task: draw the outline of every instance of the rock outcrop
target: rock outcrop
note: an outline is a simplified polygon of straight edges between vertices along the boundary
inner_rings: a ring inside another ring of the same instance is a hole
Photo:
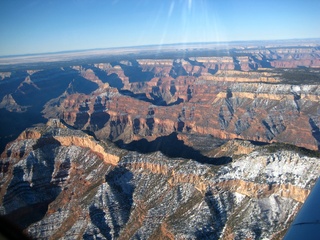
[[[312,149],[318,149],[319,144],[318,129],[320,125],[318,119],[320,91],[318,85],[299,85],[255,83],[240,82],[232,83],[213,81],[201,81],[194,77],[179,77],[174,80],[176,90],[174,94],[174,99],[181,99],[181,103],[166,104],[162,106],[154,103],[146,96],[142,99],[133,95],[129,96],[123,95],[109,89],[102,90],[88,95],[80,95],[74,94],[58,98],[49,102],[46,106],[44,112],[46,117],[59,117],[63,119],[69,124],[79,128],[94,131],[98,138],[104,139],[121,140],[127,143],[144,138],[150,141],[158,137],[168,135],[174,132],[178,132],[198,134],[209,134],[217,138],[226,139],[238,138],[263,142],[284,142]],[[162,87],[162,97],[165,96],[165,91]],[[300,138],[296,137],[299,132]]]
[[[25,233],[37,239],[277,239],[281,238],[306,198],[319,175],[320,165],[318,153],[309,150],[320,150],[320,74],[320,45],[280,46],[276,44],[264,47],[240,45],[227,49],[170,52],[157,59],[143,54],[136,59],[131,55],[109,57],[113,60],[93,64],[84,60],[68,67],[63,63],[37,69],[6,71],[0,73],[0,151],[4,149],[0,159],[0,213],[20,226]]]
[[[147,154],[124,151],[107,142],[98,142],[92,137],[81,131],[73,129],[56,119],[52,119],[48,123],[25,131],[18,139],[8,145],[1,157],[0,166],[0,213],[15,222],[29,235],[33,238],[51,239],[90,238],[121,239],[157,239],[162,238],[183,239],[260,239],[264,238],[275,239],[281,238],[309,193],[320,172],[320,159],[304,155],[302,150],[285,150],[255,146],[238,140],[231,145],[238,145],[230,155],[238,156],[233,162],[222,165],[201,164],[194,161],[180,158],[171,159],[158,152]],[[113,161],[106,161],[104,155],[112,156]],[[104,150],[98,149],[94,146],[102,146]]]
[[[263,142],[284,142],[312,149],[318,149],[320,144],[319,121],[319,66],[320,56],[319,47],[313,44],[301,46],[285,46],[271,45],[267,47],[239,46],[217,52],[213,51],[211,56],[182,57],[158,59],[123,59],[118,61],[81,65],[59,68],[9,72],[2,72],[0,96],[0,111],[8,117],[0,120],[0,126],[16,119],[19,131],[13,129],[0,138],[2,146],[24,129],[33,124],[25,119],[34,119],[32,123],[45,122],[44,118],[60,118],[75,128],[93,131],[99,139],[126,142],[144,139],[152,141],[161,136],[167,136],[174,133],[208,134],[221,139],[233,139],[237,138]],[[303,137],[297,138],[297,133]]]
[[[12,112],[25,112],[27,110],[28,106],[22,106],[18,105],[14,99],[13,98],[11,94],[7,94],[9,95],[5,95],[0,103],[0,108],[6,109],[7,111]]]

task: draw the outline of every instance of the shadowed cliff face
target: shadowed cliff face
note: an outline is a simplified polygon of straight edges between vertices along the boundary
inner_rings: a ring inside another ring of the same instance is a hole
[[[204,155],[200,151],[186,145],[183,140],[179,140],[176,133],[173,133],[168,136],[158,138],[153,141],[149,142],[144,139],[132,142],[128,144],[122,143],[124,142],[120,140],[116,142],[117,146],[128,150],[141,152],[142,153],[150,153],[158,151],[171,158],[181,158],[192,159],[198,162],[203,163],[215,165],[222,165],[231,162],[232,158],[227,156],[216,158],[211,158]]]
[[[277,239],[281,238],[319,175],[319,154],[305,149],[277,144],[277,142],[288,143],[319,151],[320,141],[319,124],[320,104],[319,47],[287,47],[245,48],[241,47],[226,51],[210,52],[194,57],[187,53],[166,59],[124,59],[92,64],[86,63],[76,66],[45,68],[41,70],[16,71],[0,73],[0,151],[4,150],[0,160],[0,214],[16,222],[33,238],[132,239]],[[46,125],[42,125],[22,131],[33,124],[45,121],[51,119]],[[113,140],[122,150],[108,141]]]
[[[218,54],[193,57],[187,56],[164,59],[125,59],[113,62],[105,62],[60,68],[26,71],[16,71],[1,73],[0,112],[1,143],[0,149],[4,149],[5,144],[16,137],[19,132],[35,123],[44,122],[44,118],[59,117],[76,128],[93,131],[99,139],[123,140],[126,145],[132,141],[145,139],[152,141],[158,137],[167,136],[174,132],[201,134],[209,134],[217,138],[228,139],[238,138],[263,142],[285,142],[312,149],[318,149],[319,140],[314,129],[319,128],[319,124],[316,120],[313,125],[309,125],[309,119],[317,119],[319,112],[319,71],[315,68],[320,66],[319,51],[316,47],[285,47],[255,48],[234,48],[230,51],[222,51]],[[149,108],[154,108],[154,115],[148,116]],[[298,132],[303,132],[301,139],[296,137]]]
[[[25,160],[23,166],[17,166],[11,169],[13,177],[8,187],[8,189],[3,199],[3,204],[4,210],[7,214],[8,218],[23,228],[27,228],[27,227],[43,218],[48,209],[48,205],[58,196],[61,191],[60,185],[53,181],[52,176],[54,168],[54,161],[55,149],[59,146],[59,142],[54,140],[49,142],[43,142],[40,138],[34,145],[35,150],[31,152]],[[29,149],[23,149],[22,147],[20,157],[22,158],[25,153]]]
[[[249,236],[254,239],[265,238],[277,239],[281,237],[304,201],[318,176],[320,169],[320,159],[303,155],[303,150],[278,150],[257,146],[240,140],[217,144],[214,149],[206,148],[211,154],[237,156],[233,161],[220,165],[201,164],[195,161],[177,158],[173,160],[159,152],[146,154],[121,150],[110,143],[96,140],[82,131],[71,128],[54,118],[44,125],[29,129],[22,133],[17,140],[9,144],[0,159],[0,213],[20,225],[33,238],[55,238],[114,239],[201,238],[216,239],[241,238]],[[185,141],[205,141],[199,137],[177,136]],[[179,142],[176,135],[174,141],[179,150]]]
[[[97,89],[98,85],[83,78],[72,68],[59,69],[51,69],[32,72],[15,72],[8,80],[1,82],[0,99],[9,94],[18,106],[25,106],[25,111],[21,112],[17,109],[10,109],[8,105],[3,105],[0,110],[1,114],[0,123],[0,130],[3,134],[0,139],[1,143],[0,150],[2,152],[7,142],[17,137],[20,132],[36,123],[42,122],[42,123],[46,122],[41,113],[43,107],[48,101],[57,97],[64,93],[65,91],[70,94],[79,93],[88,94]]]
[[[119,65],[123,70],[125,75],[129,78],[129,82],[131,83],[138,82],[143,82],[151,80],[151,79],[153,76],[153,74],[151,72],[143,71],[139,64],[136,60],[129,60],[131,61],[126,61],[118,63],[113,63],[113,65]]]
[[[179,76],[186,76],[188,75],[185,69],[182,64],[182,62],[180,62],[174,61],[173,64],[172,69],[170,71],[169,75],[174,78],[178,77]]]
[[[318,144],[318,150],[320,150],[320,130],[316,123],[315,123],[313,119],[310,118],[309,121],[309,123],[312,129],[312,136],[317,140]]]
[[[318,85],[303,85],[299,86],[282,84],[251,83],[237,82],[239,83],[212,81],[201,81],[194,77],[179,77],[174,81],[177,90],[174,94],[178,99],[170,104],[159,104],[159,99],[154,96],[152,101],[145,93],[133,96],[132,93],[123,95],[112,91],[112,88],[105,89],[89,95],[71,95],[57,99],[46,105],[44,112],[46,117],[54,117],[59,116],[69,124],[84,129],[93,130],[99,139],[110,139],[114,141],[122,140],[125,144],[146,138],[149,142],[159,137],[168,136],[172,133],[208,134],[221,139],[231,139],[238,138],[255,141],[266,142],[284,142],[312,149],[318,149],[319,141],[315,134],[319,123],[314,121],[312,127],[309,123],[309,118],[316,119],[320,110],[319,100],[320,94]],[[167,81],[170,91],[171,81]],[[304,133],[297,138],[297,133]],[[165,80],[160,83],[165,85]],[[124,94],[124,89],[119,92]]]
[[[87,66],[88,68],[93,70],[94,74],[104,83],[108,83],[111,87],[117,88],[119,91],[124,85],[122,81],[116,73],[111,73],[107,75],[105,71],[101,70],[101,69],[94,66]]]

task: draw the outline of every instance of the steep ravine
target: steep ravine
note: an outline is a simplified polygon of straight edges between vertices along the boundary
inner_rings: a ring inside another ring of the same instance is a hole
[[[189,133],[199,135],[210,135],[217,138],[226,140],[238,138],[247,140],[263,142],[283,142],[314,150],[318,150],[319,140],[316,130],[319,126],[318,116],[319,108],[319,98],[320,94],[318,85],[305,85],[297,86],[281,84],[247,83],[240,82],[234,83],[221,83],[203,84],[193,77],[192,98],[188,100],[188,88],[182,93],[176,97],[185,100],[177,105],[157,106],[143,100],[122,95],[116,92],[111,88],[101,89],[88,95],[74,94],[60,97],[47,103],[43,112],[46,118],[55,117],[61,118],[69,124],[81,129],[93,131],[99,139],[118,141],[122,141],[126,144],[141,140],[153,141],[157,138],[168,136],[173,133]]]
[[[161,238],[178,239],[184,238],[195,239],[259,239],[263,238],[280,239],[304,201],[319,174],[320,163],[318,158],[305,156],[300,152],[285,150],[271,151],[263,146],[257,146],[237,140],[231,144],[236,147],[230,155],[236,154],[232,162],[221,165],[202,164],[195,161],[181,158],[169,158],[159,152],[145,154],[118,149],[113,144],[97,140],[81,131],[73,129],[53,118],[47,125],[41,125],[23,132],[18,139],[8,145],[1,157],[0,168],[0,195],[1,213],[23,227],[26,233],[36,239],[72,239],[77,238],[90,239],[94,238],[113,239],[157,239]],[[210,154],[224,154],[229,142]],[[38,213],[31,215],[31,211]]]
[[[49,63],[41,64],[38,70],[6,70],[0,73],[0,153],[4,149],[0,159],[0,213],[23,228],[25,233],[37,239],[281,239],[306,198],[319,174],[319,151],[320,141],[320,104],[319,47],[309,45],[303,47],[281,46],[264,48],[236,47],[228,50],[199,52],[195,51],[174,54],[167,58],[134,59],[134,55],[110,62],[92,63],[81,61],[83,65],[69,66]]]

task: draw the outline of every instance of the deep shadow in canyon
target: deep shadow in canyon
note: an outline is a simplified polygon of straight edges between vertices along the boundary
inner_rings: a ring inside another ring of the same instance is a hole
[[[124,86],[123,82],[122,81],[117,74],[113,73],[112,73],[108,75],[107,74],[106,72],[96,67],[89,65],[88,64],[87,68],[92,69],[95,75],[104,83],[108,83],[110,86],[111,87],[117,88],[120,91]]]
[[[118,147],[128,150],[132,151],[136,151],[142,153],[150,153],[158,151],[171,158],[179,158],[192,159],[200,163],[216,165],[221,165],[229,163],[233,160],[229,157],[211,158],[203,155],[200,151],[196,150],[193,148],[185,145],[183,141],[177,138],[177,133],[171,133],[170,135],[166,136],[159,137],[153,141],[149,142],[145,139],[134,141],[126,145],[121,139],[115,142]]]
[[[309,122],[310,126],[312,129],[312,135],[315,139],[317,142],[318,146],[318,150],[320,150],[320,130],[318,126],[317,128],[317,126],[313,119],[311,118],[309,118]]]
[[[24,169],[18,166],[13,169],[13,178],[3,199],[3,205],[5,209],[12,209],[12,205],[18,205],[17,203],[23,202],[22,207],[14,209],[13,211],[7,213],[5,217],[16,224],[23,230],[32,224],[42,219],[48,210],[49,204],[56,199],[56,197],[60,194],[61,190],[59,183],[60,182],[55,180],[60,177],[62,172],[58,172],[56,177],[53,177],[55,149],[61,145],[57,140],[53,139],[40,138],[34,146],[34,154],[27,158],[27,169]],[[24,179],[24,174],[34,173],[32,175],[31,183]],[[45,161],[39,161],[40,156],[44,157]],[[17,195],[16,192],[18,188],[22,189]]]
[[[161,106],[170,106],[177,105],[183,102],[183,99],[179,98],[174,102],[167,104],[165,100],[164,101],[162,97],[155,96],[157,95],[153,95],[151,96],[155,99],[149,99],[146,95],[145,93],[133,93],[132,91],[126,90],[120,90],[119,93],[126,96],[129,96],[136,99],[147,102],[154,104],[152,105]]]
[[[0,145],[0,152],[3,152],[7,144],[17,138],[26,128],[30,127],[34,124],[39,123],[44,123],[48,120],[44,118],[43,118],[41,113],[41,109],[35,109],[33,108],[28,111],[23,113],[12,112],[8,111],[5,109],[0,109]]]
[[[123,70],[125,75],[129,78],[129,82],[131,83],[136,82],[146,82],[151,80],[154,76],[154,75],[152,72],[144,71],[142,69],[137,61],[138,60],[132,59],[128,61],[130,63],[127,65],[120,62],[115,62],[111,63],[112,66],[119,65]]]
[[[88,94],[97,89],[99,85],[82,77],[74,70],[70,68],[60,69],[62,68],[54,68],[37,72],[29,76],[31,82],[25,81],[25,80],[28,75],[26,71],[20,71],[14,72],[11,81],[7,80],[0,82],[0,101],[5,95],[10,94],[16,103],[21,106],[25,106],[26,111],[22,112],[10,110],[10,111],[4,108],[0,109],[0,152],[3,152],[7,143],[17,138],[20,133],[27,128],[32,126],[33,124],[44,123],[47,121],[42,115],[43,106],[50,100],[58,97],[66,91],[70,94],[75,93],[79,93]]]

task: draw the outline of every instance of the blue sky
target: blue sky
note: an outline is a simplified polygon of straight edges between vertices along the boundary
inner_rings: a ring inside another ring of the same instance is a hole
[[[145,45],[196,42],[211,42],[249,40],[259,40],[305,38],[320,38],[320,0],[314,0],[222,0],[0,0],[0,7],[1,11],[0,18],[0,56],[6,55],[36,53],[102,48]]]

